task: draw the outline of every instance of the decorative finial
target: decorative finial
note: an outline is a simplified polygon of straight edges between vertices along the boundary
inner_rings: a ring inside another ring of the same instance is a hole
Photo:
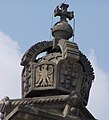
[[[55,24],[52,29],[52,34],[55,39],[54,46],[53,44],[54,47],[53,48],[56,46],[59,39],[64,39],[69,40],[69,38],[71,38],[74,34],[73,35],[73,30],[70,24],[68,23],[67,18],[70,20],[73,18],[74,18],[74,12],[72,11],[73,12],[68,12],[67,9],[69,6],[68,4],[61,3],[63,4],[60,6],[60,9],[58,5],[54,11],[54,16],[57,17],[55,16],[60,16],[60,21]],[[57,39],[57,43],[56,41]]]
[[[60,16],[60,21],[68,21],[66,19],[68,18],[70,21],[73,17],[74,19],[74,12],[72,11],[73,12],[68,12],[67,9],[69,6],[68,4],[61,3],[63,4],[60,6],[61,10],[60,10],[58,5],[54,11],[54,16],[57,17],[55,16]]]

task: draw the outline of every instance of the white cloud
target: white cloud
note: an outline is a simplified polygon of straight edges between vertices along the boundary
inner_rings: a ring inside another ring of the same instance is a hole
[[[1,99],[5,96],[10,96],[8,97],[13,98],[20,97],[20,91],[21,93],[20,88],[21,90],[20,86],[21,80],[20,74],[20,70],[21,68],[19,64],[20,62],[20,55],[21,57],[19,50],[19,46],[17,42],[13,40],[7,35],[2,32],[0,32],[0,99]]]
[[[89,102],[88,107],[90,111],[97,119],[102,120],[107,120],[108,117],[109,119],[109,74],[104,72],[102,69],[103,68],[100,68],[97,62],[97,60],[96,55],[94,50],[90,50],[89,57],[90,60],[92,64],[95,71],[95,77],[96,77],[93,83],[90,94],[90,98]]]

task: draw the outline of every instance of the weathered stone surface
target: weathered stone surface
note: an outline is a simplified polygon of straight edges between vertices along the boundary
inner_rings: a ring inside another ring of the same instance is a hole
[[[74,18],[74,12],[72,11],[73,12],[68,12],[67,9],[69,5],[63,3],[60,7],[62,9],[60,10],[58,5],[54,11],[54,16],[57,17],[55,16],[60,16],[60,21],[55,24],[52,29],[52,34],[57,40],[57,38],[62,39],[67,39],[67,40],[73,36],[73,30],[71,26],[70,25],[69,23],[68,25],[67,18],[70,20],[73,18]]]
[[[74,52],[67,52],[66,55],[68,57],[64,58],[63,56],[64,52],[64,49],[61,54],[60,50],[57,51],[59,52],[49,52],[46,56],[42,56],[42,58],[36,60],[36,61],[32,59],[30,61],[27,65],[24,66],[22,73],[22,96],[25,97],[32,97],[48,95],[64,94],[68,94],[74,90],[79,91],[81,95],[83,98],[84,104],[87,105],[90,87],[91,87],[92,82],[93,78],[94,80],[93,69],[90,63],[84,54],[81,53],[78,49],[77,45],[74,45],[74,47],[71,47],[72,51],[75,51],[75,55]],[[63,48],[63,49],[66,48],[68,47],[64,45]],[[50,42],[46,43],[48,44],[50,43],[51,45],[51,40]],[[59,45],[61,49],[62,49],[61,45]],[[71,54],[74,54],[74,57],[73,55]],[[77,57],[75,57],[76,54]],[[73,56],[71,57],[68,56]]]
[[[60,39],[58,45],[61,49],[62,53],[63,60],[64,59],[68,59],[72,62],[76,62],[79,61],[79,56],[80,58],[79,53],[79,49],[76,43],[72,42],[69,41],[64,39]]]
[[[87,118],[87,120],[91,120],[89,119],[95,120],[95,119],[85,107],[82,102],[81,97],[78,92],[73,91],[70,95],[63,95],[44,97],[38,97],[32,98],[18,99],[14,100],[16,99],[10,100],[10,99],[7,101],[3,103],[3,102],[4,101],[0,102],[0,105],[5,105],[5,109],[6,108],[4,111],[2,110],[3,114],[4,112],[5,110],[4,119],[5,120],[26,120],[30,119],[32,120],[36,119],[41,120],[39,119],[47,120],[51,119],[55,120],[60,119],[70,120],[68,119],[75,120],[85,120],[83,119]],[[10,105],[6,105],[6,104],[9,100],[10,102]]]
[[[53,120],[62,119],[63,117],[56,114],[50,113],[47,111],[41,109],[29,107],[30,106],[26,107],[17,107],[12,111],[13,112],[9,114],[4,120],[37,120],[35,119],[40,120]]]
[[[88,101],[90,89],[94,78],[93,68],[92,68],[91,64],[87,58],[79,49],[76,43],[69,41],[69,38],[73,36],[73,31],[72,27],[67,23],[67,17],[70,21],[74,17],[73,12],[67,12],[68,5],[63,3],[61,6],[55,9],[55,16],[60,16],[60,21],[56,23],[52,29],[52,34],[54,37],[52,41],[46,41],[40,42],[34,45],[29,49],[27,51],[22,58],[21,63],[23,67],[22,74],[22,99],[10,99],[6,97],[0,101],[0,111],[2,114],[1,119],[4,120],[60,120],[95,120],[92,114],[87,110],[86,106]],[[42,55],[39,59],[37,56],[46,51],[46,55]]]

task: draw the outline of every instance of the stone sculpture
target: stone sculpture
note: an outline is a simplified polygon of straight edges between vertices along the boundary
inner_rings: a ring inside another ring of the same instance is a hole
[[[74,12],[68,12],[67,9],[69,5],[63,3],[60,7],[60,9],[58,5],[54,11],[54,16],[60,16],[60,21],[55,24],[52,29],[53,41],[46,41],[40,42],[34,45],[29,49],[27,51],[22,58],[21,65],[24,66],[22,72],[22,99],[12,99],[6,98],[0,102],[0,110],[2,114],[2,119],[5,120],[59,120],[95,120],[92,114],[87,110],[86,106],[88,102],[89,94],[92,83],[94,76],[93,69],[89,61],[85,55],[79,50],[78,45],[74,42],[68,41],[74,34],[73,29],[68,22],[67,19],[71,20],[74,16]],[[47,54],[41,57],[42,58],[37,58],[38,54],[45,52]]]

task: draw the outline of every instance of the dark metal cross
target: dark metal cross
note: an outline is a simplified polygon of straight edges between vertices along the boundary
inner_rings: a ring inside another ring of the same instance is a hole
[[[57,5],[56,9],[54,11],[54,16],[57,17],[55,16],[60,16],[60,21],[68,21],[66,19],[68,18],[70,21],[73,17],[74,19],[74,12],[72,11],[73,12],[68,12],[67,9],[69,6],[70,5],[66,4],[62,3],[61,7],[60,5],[61,11]]]

